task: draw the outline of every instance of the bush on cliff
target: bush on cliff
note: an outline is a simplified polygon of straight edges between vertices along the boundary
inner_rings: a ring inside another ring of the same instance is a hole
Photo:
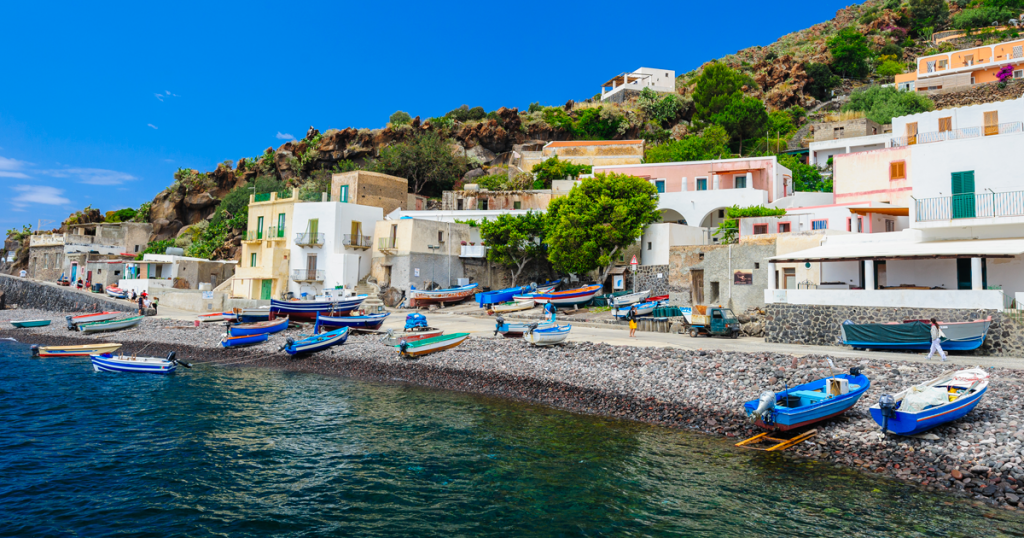
[[[551,180],[559,180],[569,178],[574,179],[578,178],[580,174],[588,174],[592,173],[592,165],[581,165],[573,163],[569,161],[561,161],[557,155],[533,166],[531,171],[538,180],[543,180],[546,188],[550,188]]]
[[[835,36],[828,40],[827,45],[833,59],[831,66],[833,71],[852,78],[864,78],[868,73],[867,60],[871,55],[866,38],[854,28],[848,27],[839,31]]]
[[[368,168],[378,172],[405,178],[409,181],[409,191],[416,194],[437,195],[448,189],[468,171],[468,160],[463,156],[453,151],[451,141],[433,132],[427,132],[387,147],[381,151],[379,159]]]
[[[698,135],[689,135],[678,141],[671,141],[655,146],[649,146],[645,152],[645,163],[675,162],[708,160],[731,156],[732,152],[729,147],[729,134],[721,126],[711,125]]]
[[[934,109],[934,102],[927,97],[916,92],[902,92],[893,87],[872,86],[866,89],[854,92],[850,97],[850,101],[842,107],[842,111],[864,111],[867,118],[880,124],[891,123],[893,117],[929,111]]]

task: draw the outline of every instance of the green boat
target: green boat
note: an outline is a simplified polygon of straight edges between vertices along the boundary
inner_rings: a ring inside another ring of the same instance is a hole
[[[445,335],[409,342],[404,342],[396,346],[402,355],[416,357],[439,351],[449,349],[458,346],[469,337],[469,333],[455,333],[457,334]]]
[[[144,321],[144,316],[136,316],[126,318],[83,324],[78,325],[79,331],[86,334],[97,332],[119,330],[133,327]]]
[[[43,319],[33,320],[11,321],[12,325],[18,328],[38,327],[47,326],[51,324],[51,320]]]

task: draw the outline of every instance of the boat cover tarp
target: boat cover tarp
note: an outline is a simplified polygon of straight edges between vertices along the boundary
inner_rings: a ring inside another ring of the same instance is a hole
[[[841,325],[844,342],[850,342],[884,344],[910,344],[924,342],[930,342],[930,328],[927,324],[919,322],[911,323],[885,324],[847,324]]]
[[[942,405],[949,403],[949,397],[947,392],[942,388],[913,386],[904,397],[900,406],[899,411],[906,413],[917,413],[930,407]]]

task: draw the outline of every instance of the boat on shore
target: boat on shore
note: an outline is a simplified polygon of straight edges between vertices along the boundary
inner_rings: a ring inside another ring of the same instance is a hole
[[[376,331],[381,327],[390,313],[385,313],[381,314],[373,314],[362,316],[326,316],[318,314],[314,328],[314,334],[319,332],[319,327],[345,327],[356,330]]]
[[[395,346],[405,342],[414,342],[420,340],[432,338],[443,335],[443,329],[435,329],[419,330],[411,332],[396,333],[391,329],[389,329],[381,341],[386,345],[391,346]]]
[[[69,330],[74,330],[76,326],[85,323],[89,323],[112,320],[123,314],[122,312],[110,311],[100,312],[80,315],[76,316],[65,316]]]
[[[344,344],[350,334],[350,330],[347,326],[335,330],[297,340],[297,341],[289,337],[282,349],[291,355],[316,352],[337,345]]]
[[[244,323],[267,321],[270,319],[270,306],[263,306],[265,307],[247,308],[236,308],[234,311],[237,321]]]
[[[27,328],[40,327],[47,326],[51,324],[51,320],[47,319],[38,319],[34,320],[13,320],[9,322],[16,328]]]
[[[411,342],[403,342],[395,346],[398,350],[400,355],[408,357],[418,357],[432,353],[453,348],[459,345],[469,338],[469,333],[457,333],[449,335],[443,335],[431,338],[423,339]]]
[[[144,316],[134,316],[125,318],[90,323],[86,323],[78,325],[78,330],[84,334],[89,334],[99,332],[121,330],[131,328],[137,326],[144,320]]]
[[[766,390],[758,399],[745,402],[744,407],[750,420],[765,429],[775,431],[788,431],[841,415],[854,406],[859,399],[870,388],[870,382],[867,377],[861,374],[858,368],[852,368],[850,374],[840,374],[793,387],[778,393]]]
[[[119,343],[99,343],[93,344],[62,346],[41,346],[35,345],[31,346],[32,355],[44,358],[67,357],[87,357],[93,355],[99,355],[113,353],[123,346]]]
[[[315,321],[318,314],[330,316],[348,313],[356,309],[367,299],[368,295],[358,295],[347,297],[335,298],[331,296],[326,296],[322,299],[310,300],[289,300],[285,301],[271,299],[270,316],[275,318],[281,316],[286,316],[291,319]]]
[[[537,304],[532,300],[526,300],[524,301],[518,301],[510,303],[498,304],[492,306],[492,312],[499,313],[497,314],[518,311],[533,309]]]
[[[535,325],[534,330],[542,330],[551,328],[557,325],[553,322],[548,321],[538,322],[526,322],[506,323],[503,317],[499,316],[496,320],[495,331],[495,335],[499,334],[507,338],[516,338],[521,337],[529,330],[531,326]]]
[[[656,301],[641,302],[643,303],[633,304],[613,309],[613,316],[619,318],[623,318],[627,317],[631,309],[635,308],[637,312],[636,316],[644,316],[651,315],[660,302]]]
[[[127,293],[120,288],[112,284],[106,287],[106,294],[112,298],[123,299],[127,299]]]
[[[228,336],[234,337],[237,336],[252,336],[262,334],[273,334],[287,329],[290,322],[288,317],[268,321],[252,323],[231,325],[228,329]]]
[[[255,345],[265,342],[269,339],[269,333],[259,333],[259,334],[239,336],[226,336],[222,339],[221,344],[223,348],[234,348]]]
[[[213,312],[215,313],[201,314],[197,316],[200,322],[206,323],[207,322],[233,321],[237,319],[237,318],[234,312]]]
[[[96,372],[146,373],[165,375],[173,374],[179,364],[191,369],[190,363],[175,358],[175,352],[170,352],[166,358],[126,356],[115,356],[111,354],[101,354],[91,355],[91,361]]]
[[[545,282],[545,283],[537,286],[535,292],[536,293],[544,294],[552,292],[562,281],[562,279],[557,279],[557,280]]]
[[[925,350],[930,350],[931,343],[930,324],[919,320],[909,320],[902,322],[871,324],[857,324],[844,322],[840,327],[842,343],[858,349]],[[983,345],[992,321],[991,316],[985,319],[966,322],[940,322],[939,326],[946,337],[940,342],[944,351],[958,351],[975,350]]]
[[[565,291],[534,294],[532,298],[537,304],[553,304],[557,306],[574,306],[581,305],[590,301],[601,291],[602,286],[598,285],[591,285]]]
[[[477,293],[475,295],[475,299],[480,307],[483,308],[489,305],[495,305],[509,301],[513,296],[533,292],[532,286],[518,286],[516,287]]]
[[[649,290],[639,292],[631,293],[612,298],[610,302],[612,307],[622,307],[642,302],[650,296],[651,291]]]
[[[523,336],[525,341],[536,346],[548,346],[563,343],[569,336],[571,329],[571,325],[555,326],[545,328],[530,328]]]
[[[407,307],[416,307],[425,306],[431,304],[443,304],[459,302],[474,294],[479,285],[477,282],[469,285],[453,288],[434,290],[418,290],[414,288],[410,289],[407,293],[408,300]]]
[[[941,425],[961,418],[974,409],[985,395],[989,382],[989,375],[979,368],[955,371],[950,370],[933,379],[911,387],[895,395],[887,394],[881,396],[878,403],[872,406],[869,410],[873,419],[882,427],[883,434],[889,432],[906,436],[916,435]]]

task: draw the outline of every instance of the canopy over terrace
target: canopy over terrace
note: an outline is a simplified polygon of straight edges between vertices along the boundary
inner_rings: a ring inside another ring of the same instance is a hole
[[[880,260],[892,259],[897,260],[949,259],[954,258],[1011,258],[1024,254],[1024,239],[977,240],[920,242],[896,241],[828,244],[805,250],[772,257],[768,260],[773,263]]]

